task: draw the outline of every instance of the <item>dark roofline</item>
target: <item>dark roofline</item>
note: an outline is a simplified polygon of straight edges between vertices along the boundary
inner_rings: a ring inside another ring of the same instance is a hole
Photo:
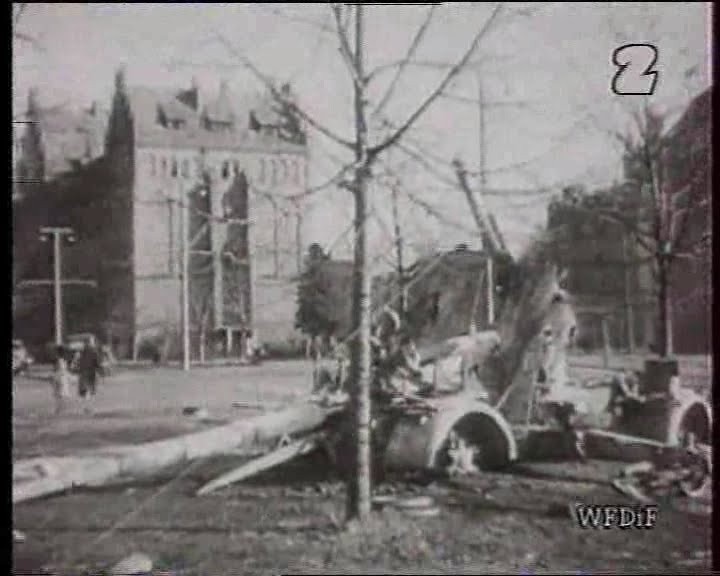
[[[135,135],[135,147],[139,149],[148,148],[164,148],[180,150],[196,151],[199,147],[210,148],[218,150],[248,153],[279,153],[292,154],[306,157],[310,155],[307,146],[298,145],[283,140],[277,139],[262,141],[263,136],[258,137],[249,131],[246,138],[237,133],[233,133],[230,138],[223,140],[223,135],[208,132],[197,138],[190,133],[182,130],[173,131],[160,129],[155,132],[137,131]]]
[[[697,113],[699,108],[708,100],[707,105],[711,110],[712,102],[712,84],[702,92],[694,97],[683,111],[680,116],[672,126],[665,134],[664,139],[672,139],[678,132],[682,130],[692,116]]]

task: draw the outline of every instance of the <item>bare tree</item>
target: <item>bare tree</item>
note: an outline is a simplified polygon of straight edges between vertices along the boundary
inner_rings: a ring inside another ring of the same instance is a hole
[[[573,210],[589,212],[592,217],[620,224],[638,255],[637,260],[651,263],[657,307],[657,323],[656,344],[658,353],[665,357],[673,354],[672,301],[673,269],[680,260],[699,260],[709,255],[709,225],[702,230],[698,229],[698,216],[707,210],[709,196],[707,164],[707,141],[700,147],[695,142],[682,144],[665,134],[664,117],[647,106],[632,113],[632,130],[615,135],[623,148],[624,182],[603,194],[601,199],[588,205],[580,201],[572,202]],[[690,129],[690,139],[707,138],[707,128],[693,125]]]
[[[270,78],[262,72],[224,37],[218,36],[218,41],[267,88],[273,98],[295,114],[309,127],[354,154],[353,162],[344,167],[339,174],[353,172],[352,180],[344,185],[353,193],[355,204],[354,232],[355,236],[355,272],[353,298],[353,340],[351,370],[353,386],[353,401],[354,473],[350,475],[347,505],[348,518],[364,519],[370,514],[371,478],[370,404],[371,359],[369,342],[371,321],[370,280],[366,230],[368,185],[373,176],[373,166],[388,150],[401,143],[406,135],[439,97],[443,95],[454,79],[472,60],[482,40],[492,28],[504,6],[499,2],[474,35],[469,45],[457,62],[444,68],[445,74],[436,86],[406,118],[374,142],[369,138],[367,107],[367,89],[374,73],[367,74],[364,52],[365,8],[361,5],[348,6],[330,5],[341,54],[354,87],[355,135],[350,138],[337,134],[293,101],[289,101]],[[412,59],[431,21],[435,10],[434,6],[429,11],[404,58],[396,67],[395,76],[375,110],[380,113],[391,97],[399,78]],[[351,16],[353,21],[353,34],[348,30]]]

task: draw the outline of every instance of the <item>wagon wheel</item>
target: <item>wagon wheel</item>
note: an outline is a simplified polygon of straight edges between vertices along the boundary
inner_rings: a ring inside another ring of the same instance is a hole
[[[464,437],[453,430],[451,432],[446,453],[447,457],[447,464],[445,470],[449,476],[464,476],[480,473],[479,463],[482,459],[482,448],[478,443]]]
[[[506,463],[506,441],[499,430],[482,417],[476,417],[469,415],[457,422],[448,435],[436,458],[436,469],[450,476],[459,476],[474,475],[501,467]]]

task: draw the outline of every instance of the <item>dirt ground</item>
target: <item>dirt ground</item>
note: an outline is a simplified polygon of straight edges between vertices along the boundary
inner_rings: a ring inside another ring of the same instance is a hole
[[[229,457],[191,463],[145,483],[74,492],[14,506],[14,527],[26,534],[27,540],[14,546],[14,573],[94,574],[136,551],[152,557],[156,570],[179,575],[218,575],[300,573],[584,573],[709,574],[711,544],[709,503],[677,500],[661,503],[658,524],[653,530],[581,529],[568,512],[568,505],[625,502],[607,484],[621,464],[609,462],[524,463],[504,473],[486,474],[459,482],[409,483],[395,478],[377,490],[434,497],[440,511],[436,517],[416,518],[390,507],[376,510],[372,521],[362,528],[344,525],[344,488],[321,455],[312,455],[272,473],[201,498],[193,494],[200,485],[241,462]],[[199,369],[188,375],[169,369],[122,371],[105,382],[90,415],[74,401],[64,416],[52,417],[49,384],[38,378],[14,381],[14,457],[64,453],[112,442],[137,442],[166,437],[253,413],[264,402],[286,403],[308,392],[310,367],[298,361],[251,367]],[[215,421],[201,422],[181,415],[183,406],[203,405]]]

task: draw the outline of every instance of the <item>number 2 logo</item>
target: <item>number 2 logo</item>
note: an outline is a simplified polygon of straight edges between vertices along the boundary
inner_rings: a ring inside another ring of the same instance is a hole
[[[612,91],[617,95],[652,95],[655,90],[659,77],[659,73],[654,67],[658,59],[658,50],[653,44],[626,44],[615,49],[612,56],[612,62],[617,68],[611,84]]]

